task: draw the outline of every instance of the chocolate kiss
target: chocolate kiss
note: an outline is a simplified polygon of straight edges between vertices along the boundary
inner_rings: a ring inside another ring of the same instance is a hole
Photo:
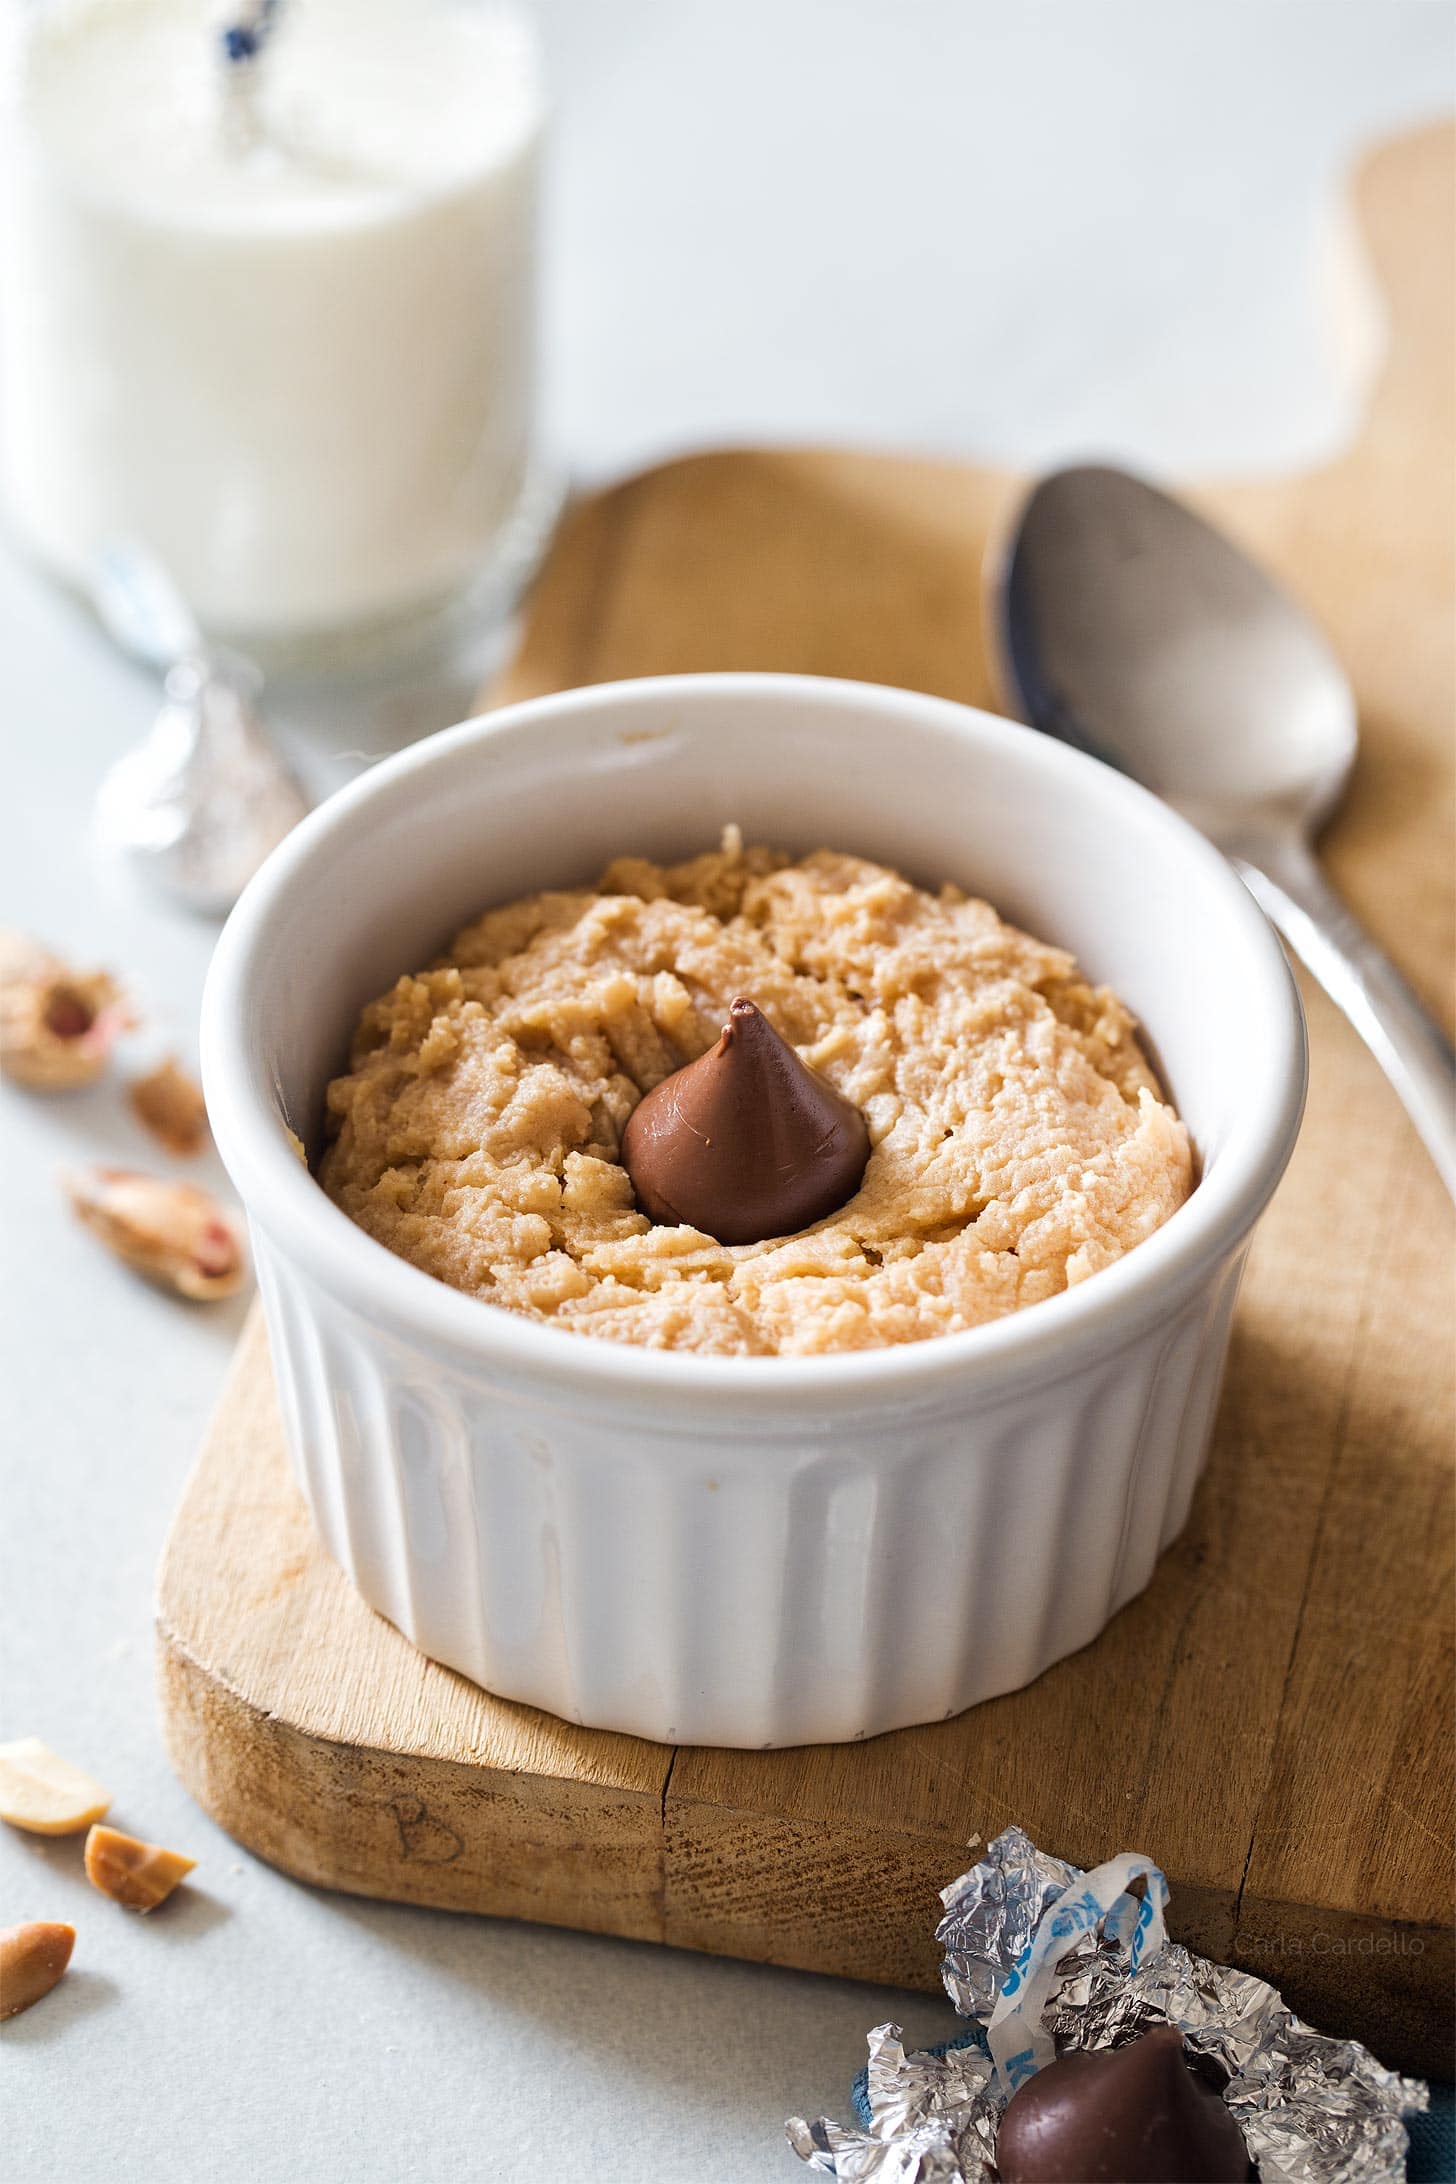
[[[1239,2125],[1219,2094],[1187,2065],[1179,2029],[1163,2025],[1118,2049],[1073,2051],[1046,2067],[1019,2088],[1004,2110],[994,2155],[1002,2184],[1242,2184],[1255,2175]]]
[[[692,1226],[726,1244],[751,1243],[800,1231],[844,1203],[857,1189],[869,1155],[868,1131],[860,1112],[799,1058],[750,1000],[735,998],[719,1040],[711,1050],[668,1077],[644,1097],[628,1119],[620,1150],[640,1207],[656,1224]]]

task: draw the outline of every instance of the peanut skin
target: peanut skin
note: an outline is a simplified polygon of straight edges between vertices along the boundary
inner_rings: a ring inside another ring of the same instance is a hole
[[[0,1929],[0,2020],[13,2018],[44,1997],[59,1981],[69,1965],[76,1933],[70,1924],[32,1921]]]
[[[129,1104],[139,1120],[168,1151],[178,1157],[193,1156],[201,1150],[208,1136],[206,1109],[201,1089],[179,1064],[175,1056],[169,1056],[151,1070],[132,1081],[128,1093]]]

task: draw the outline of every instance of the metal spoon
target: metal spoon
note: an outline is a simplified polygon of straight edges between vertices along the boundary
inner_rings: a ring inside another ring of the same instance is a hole
[[[1273,922],[1370,1046],[1402,1099],[1452,1195],[1456,1197],[1456,1052],[1408,985],[1325,880],[1309,846],[1344,791],[1357,746],[1356,707],[1349,680],[1306,614],[1235,546],[1180,503],[1133,476],[1105,466],[1055,472],[1036,486],[1020,511],[999,567],[991,571],[992,605],[1010,689],[1029,723],[1115,765],[1166,798],[1225,851]]]

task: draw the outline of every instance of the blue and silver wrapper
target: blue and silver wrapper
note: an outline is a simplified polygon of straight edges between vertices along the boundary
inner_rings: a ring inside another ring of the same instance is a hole
[[[1145,1858],[1126,1854],[1088,1873],[1039,1851],[1022,1830],[1012,1826],[993,1842],[980,1862],[942,1892],[942,1980],[968,2032],[945,2050],[906,2054],[897,2026],[884,2024],[870,2032],[865,2125],[789,2119],[788,2141],[812,2171],[853,2184],[993,2184],[996,2127],[1012,2090],[1061,2052],[1116,2047],[1163,2023],[1178,2025],[1191,2052],[1208,2057],[1227,2078],[1223,2097],[1238,2120],[1263,2184],[1401,2184],[1407,2160],[1406,2114],[1426,2106],[1426,2086],[1386,2070],[1361,2044],[1317,2033],[1287,2010],[1274,1989],[1252,1975],[1200,1958],[1166,1936],[1162,1914],[1169,1890],[1161,1872]]]

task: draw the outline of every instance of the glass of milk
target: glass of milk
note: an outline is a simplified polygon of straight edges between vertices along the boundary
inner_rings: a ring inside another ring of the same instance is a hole
[[[543,111],[537,52],[529,19],[499,0],[150,0],[46,0],[26,10],[11,59],[0,338],[0,477],[13,529],[44,566],[84,589],[97,550],[118,536],[138,539],[164,561],[207,630],[269,657],[368,632],[416,630],[461,601],[500,596],[541,537],[548,499],[534,455],[537,163]]]

